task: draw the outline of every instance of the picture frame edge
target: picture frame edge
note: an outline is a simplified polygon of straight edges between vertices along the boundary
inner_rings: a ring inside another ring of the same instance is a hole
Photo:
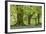
[[[21,33],[32,32],[40,32],[45,31],[45,3],[43,2],[33,2],[21,1],[5,1],[5,33]],[[32,31],[28,31],[16,32],[8,32],[7,27],[7,18],[8,20],[7,15],[7,7],[8,3],[7,5],[8,2],[16,2],[27,3],[33,3],[44,4],[44,30]]]

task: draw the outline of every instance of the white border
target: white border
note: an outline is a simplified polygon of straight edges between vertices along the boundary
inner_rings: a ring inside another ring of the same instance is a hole
[[[16,32],[27,31],[35,31],[40,30],[44,30],[44,4],[40,4],[28,3],[24,3],[12,2],[8,2],[8,26],[7,24],[8,28],[8,32]],[[38,6],[42,6],[42,28],[32,28],[20,29],[10,29],[10,4],[19,5],[31,5]]]

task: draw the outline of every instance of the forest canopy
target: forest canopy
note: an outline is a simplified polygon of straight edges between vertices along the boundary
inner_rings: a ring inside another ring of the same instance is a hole
[[[28,5],[10,5],[10,24],[13,25],[19,26],[22,25],[20,26],[32,25],[39,25],[40,24],[41,26],[41,22],[42,10],[42,6],[38,6]]]

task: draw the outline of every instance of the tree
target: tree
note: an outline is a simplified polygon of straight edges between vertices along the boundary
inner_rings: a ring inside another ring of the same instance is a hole
[[[35,10],[36,12],[35,11],[36,17],[37,19],[35,19],[36,25],[41,24],[40,22],[40,18],[42,14],[42,8],[43,7],[39,6],[34,7],[37,9]],[[38,19],[38,23],[36,22],[37,20]]]
[[[23,6],[19,5],[16,5],[17,9],[17,21],[16,25],[21,26],[19,25],[23,26],[25,25],[23,22]]]
[[[16,5],[10,5],[10,25],[15,25],[17,22],[17,17],[16,19],[17,15]]]
[[[39,11],[38,14],[37,18],[38,16],[38,24],[42,24],[40,22],[40,18],[42,15],[42,7],[40,6],[41,7],[37,7],[37,11]]]

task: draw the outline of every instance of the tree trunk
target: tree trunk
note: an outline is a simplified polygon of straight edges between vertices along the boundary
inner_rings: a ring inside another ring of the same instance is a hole
[[[17,21],[16,25],[19,26],[24,26],[25,24],[23,22],[23,9],[19,8],[18,7],[19,10],[17,12]]]
[[[28,17],[28,23],[30,26],[30,17]]]
[[[37,25],[37,18],[35,18],[35,25]]]
[[[29,26],[31,23],[30,23],[32,16],[28,16],[28,22]]]
[[[39,18],[40,20],[40,14],[38,14],[38,24],[40,24]]]
[[[31,15],[28,15],[28,23],[30,26],[31,22],[30,24],[32,16],[36,13],[35,12]]]

